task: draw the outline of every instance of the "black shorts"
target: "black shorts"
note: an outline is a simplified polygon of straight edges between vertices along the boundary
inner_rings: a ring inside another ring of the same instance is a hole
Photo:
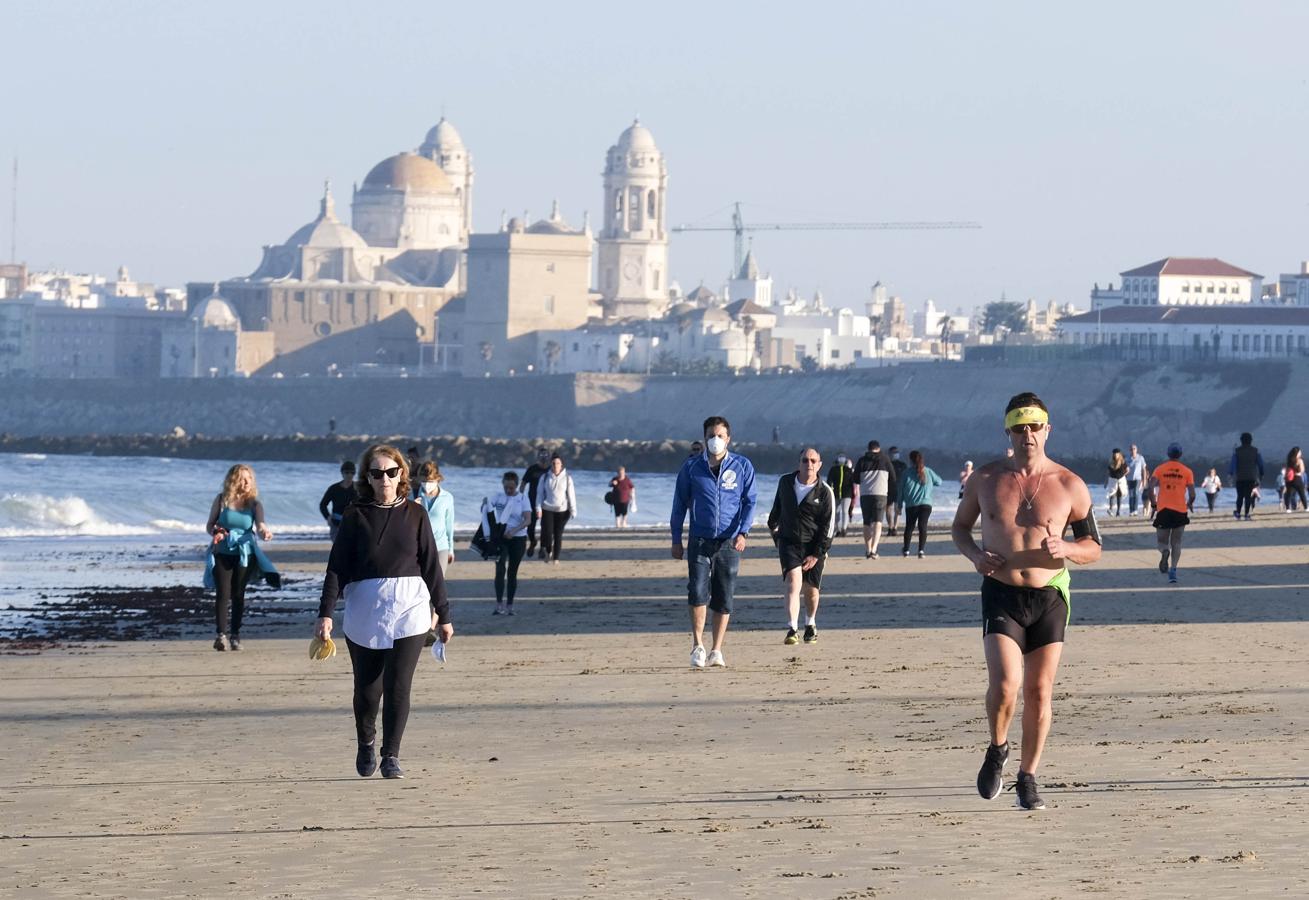
[[[624,516],[628,515],[629,502],[617,501],[617,500],[612,504],[615,517]]]
[[[1183,527],[1189,524],[1189,518],[1188,514],[1169,509],[1160,509],[1155,515],[1151,525],[1157,529],[1169,529]]]
[[[861,508],[864,524],[870,526],[882,521],[885,513],[887,498],[882,495],[863,495],[860,499]]]
[[[986,576],[982,584],[983,635],[994,634],[1005,634],[1014,640],[1025,655],[1048,644],[1064,642],[1069,614],[1069,608],[1060,592],[1052,587],[1035,588],[1014,586]]]
[[[801,567],[806,554],[803,546],[797,544],[779,543],[778,550],[783,574],[792,569]],[[814,567],[807,571],[802,571],[802,583],[816,590],[820,589],[825,557],[819,557]]]

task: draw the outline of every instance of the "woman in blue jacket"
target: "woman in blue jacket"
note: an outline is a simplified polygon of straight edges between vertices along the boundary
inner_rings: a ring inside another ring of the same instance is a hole
[[[941,485],[942,479],[931,469],[926,467],[922,453],[918,450],[912,450],[909,455],[910,463],[901,476],[899,483],[899,496],[905,504],[905,517],[903,552],[904,557],[910,556],[910,541],[916,526],[918,534],[918,558],[924,558],[928,522],[932,508],[932,494],[934,487]]]

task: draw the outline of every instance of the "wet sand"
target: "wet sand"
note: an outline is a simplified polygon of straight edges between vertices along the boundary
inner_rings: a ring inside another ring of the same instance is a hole
[[[1202,519],[1188,531],[1180,586],[1165,584],[1146,523],[1111,521],[1102,563],[1074,573],[1073,622],[1056,691],[1055,720],[1040,773],[1047,811],[1016,811],[1010,790],[988,804],[972,785],[986,743],[977,578],[936,532],[924,558],[864,560],[854,537],[840,542],[828,566],[818,645],[785,647],[775,557],[756,539],[743,566],[725,671],[688,669],[683,565],[668,559],[665,540],[652,535],[569,536],[562,566],[525,562],[516,618],[492,618],[491,564],[460,559],[451,572],[457,634],[445,666],[421,660],[402,760],[409,777],[399,782],[355,777],[348,658],[309,662],[307,589],[284,601],[261,593],[253,605],[278,612],[250,619],[243,653],[212,652],[202,603],[171,624],[168,640],[74,640],[0,657],[4,750],[0,757],[0,894],[22,896],[189,897],[431,894],[532,897],[927,897],[981,895],[1168,897],[1309,894],[1302,847],[1309,828],[1309,699],[1304,648],[1309,643],[1308,517],[1266,514],[1252,524]],[[324,545],[272,545],[287,577],[310,582],[321,569]],[[85,615],[113,616],[103,604]]]

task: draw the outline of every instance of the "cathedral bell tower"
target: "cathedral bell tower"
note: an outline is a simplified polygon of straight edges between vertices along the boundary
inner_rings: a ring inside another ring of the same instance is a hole
[[[598,237],[598,286],[606,318],[645,317],[661,315],[668,304],[669,292],[666,196],[667,173],[664,159],[648,129],[641,125],[638,119],[620,135],[616,143],[608,151],[604,173],[604,214],[603,227]]]

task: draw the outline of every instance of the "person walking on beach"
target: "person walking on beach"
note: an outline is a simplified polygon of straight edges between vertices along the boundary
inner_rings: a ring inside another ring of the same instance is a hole
[[[1139,491],[1145,488],[1147,481],[1147,466],[1144,457],[1140,455],[1137,445],[1130,444],[1126,478],[1129,503],[1129,516],[1136,516]],[[1144,508],[1141,513],[1145,514]]]
[[[503,474],[502,481],[502,492],[489,499],[486,507],[494,514],[496,523],[502,527],[501,551],[496,561],[495,580],[496,606],[492,614],[513,616],[519,567],[525,554],[529,524],[534,520],[533,508],[526,495],[519,490],[518,475],[510,471]]]
[[[444,476],[440,473],[439,463],[428,461],[421,464],[418,471],[419,489],[415,498],[428,514],[438,552],[438,561],[444,576],[454,560],[454,498],[443,486]]]
[[[793,645],[799,642],[798,623],[801,593],[805,594],[806,616],[803,639],[806,644],[818,641],[816,619],[824,564],[834,535],[837,507],[841,504],[833,488],[821,478],[821,456],[815,448],[807,447],[801,453],[798,471],[781,476],[767,523],[780,557],[787,612],[789,619],[784,644]]]
[[[613,507],[615,518],[615,527],[620,529],[627,528],[627,516],[636,491],[634,484],[627,475],[625,467],[619,465],[615,477],[610,479],[609,486],[613,496]]]
[[[903,556],[909,557],[911,538],[916,527],[918,534],[918,558],[924,558],[928,522],[931,513],[933,489],[943,482],[933,469],[926,467],[923,455],[920,450],[912,450],[909,456],[910,463],[901,477],[898,493],[905,501],[905,519],[903,537]]]
[[[690,459],[702,455],[704,452],[704,446],[703,442],[699,440],[696,440],[691,443],[687,458]]]
[[[536,460],[528,466],[523,475],[521,481],[520,489],[524,492],[533,508],[537,510],[537,496],[540,480],[550,469],[550,452],[544,447],[539,447],[536,452]],[[533,516],[527,531],[528,540],[526,555],[530,557],[537,552],[537,537],[538,515]],[[540,549],[540,558],[545,559],[545,551],[543,543]]]
[[[1013,396],[1006,406],[1004,423],[1015,456],[982,466],[969,481],[952,526],[953,543],[984,578],[982,585],[983,640],[989,680],[986,698],[990,743],[976,781],[980,796],[992,800],[1002,791],[1004,767],[1009,757],[1008,732],[1015,713],[1020,684],[1023,695],[1021,764],[1015,789],[1020,809],[1044,809],[1035,777],[1050,724],[1052,691],[1070,616],[1070,580],[1067,563],[1086,565],[1100,559],[1101,549],[1090,492],[1080,478],[1044,453],[1051,429],[1046,405],[1032,392]],[[983,544],[975,542],[972,531],[980,518]],[[1062,537],[1071,528],[1072,541]]]
[[[1111,511],[1116,516],[1121,516],[1121,509],[1123,497],[1127,494],[1127,482],[1126,477],[1128,470],[1125,458],[1119,448],[1114,448],[1107,469],[1107,492],[1108,502],[1107,511]]]
[[[853,479],[846,455],[843,451],[837,457],[836,461],[827,474],[827,483],[831,487],[836,500],[835,537],[844,537],[853,514],[854,498]]]
[[[320,513],[329,526],[330,540],[335,541],[344,512],[357,498],[354,482],[356,467],[353,461],[347,460],[340,465],[341,480],[329,486],[322,497],[319,506]]]
[[[974,471],[974,463],[970,460],[966,460],[959,476],[959,481],[960,485],[958,493],[958,499],[962,499],[965,487],[968,480],[972,475]]]
[[[221,491],[211,504],[206,529],[211,538],[206,557],[205,586],[216,591],[216,636],[212,647],[217,651],[242,650],[240,635],[245,605],[245,590],[254,572],[261,572],[276,586],[276,571],[258,545],[258,540],[272,540],[272,533],[265,523],[263,506],[259,499],[254,471],[249,465],[238,464],[228,468]]]
[[[1284,484],[1284,503],[1286,511],[1290,512],[1296,509],[1296,499],[1298,496],[1300,509],[1309,509],[1309,500],[1306,496],[1305,477],[1305,465],[1299,445],[1291,448],[1288,454],[1283,474]]]
[[[688,560],[688,597],[693,645],[690,661],[691,667],[727,666],[721,650],[729,622],[741,555],[744,551],[757,500],[754,467],[746,457],[728,452],[731,439],[730,424],[722,416],[711,416],[703,422],[706,452],[683,463],[676,480],[670,518],[673,558]],[[713,612],[711,650],[707,655],[702,642],[707,607]],[[689,540],[684,548],[682,537],[687,515],[690,519]]]
[[[888,495],[892,481],[892,467],[889,458],[882,452],[878,441],[873,440],[868,443],[868,450],[856,463],[853,474],[853,492],[859,501],[863,518],[863,537],[867,559],[877,559],[884,518],[887,509]]]
[[[346,599],[342,625],[351,659],[354,685],[353,705],[357,740],[356,769],[361,778],[371,776],[379,766],[375,749],[376,721],[380,707],[383,725],[380,768],[383,778],[404,778],[399,762],[401,743],[408,717],[413,676],[429,630],[435,630],[441,643],[447,643],[454,633],[445,586],[430,520],[423,506],[410,499],[410,475],[405,458],[394,446],[380,444],[369,447],[359,461],[365,477],[356,485],[361,499],[347,511],[327,564],[314,633],[319,639],[328,640],[333,628],[332,615],[339,597]]]
[[[542,559],[558,565],[564,528],[569,520],[576,515],[577,505],[573,479],[564,466],[562,458],[557,452],[550,456],[550,470],[540,479],[535,506],[535,514],[541,521],[541,535]]]
[[[1189,511],[1195,499],[1195,479],[1192,470],[1180,462],[1182,447],[1174,442],[1167,447],[1167,461],[1155,468],[1148,484],[1148,491],[1155,497],[1154,504],[1157,511],[1152,523],[1156,531],[1158,547],[1160,551],[1159,572],[1167,574],[1169,583],[1178,584],[1177,569],[1180,559],[1184,529],[1189,523]]]
[[[1229,465],[1229,475],[1233,480],[1237,495],[1234,518],[1250,520],[1256,500],[1255,495],[1258,486],[1264,476],[1264,464],[1258,448],[1253,445],[1252,433],[1245,432],[1240,435],[1239,444],[1234,450]]]
[[[888,452],[890,457],[891,469],[889,483],[887,508],[885,520],[887,525],[887,535],[896,536],[900,521],[904,512],[904,498],[899,495],[899,482],[907,468],[907,464],[901,459],[899,448],[892,445]]]
[[[411,479],[415,479],[412,488],[412,495],[415,500],[420,490],[420,487],[415,477],[418,471],[420,465],[419,448],[416,446],[409,446],[407,454],[408,471]]]
[[[1222,483],[1215,468],[1211,468],[1208,474],[1202,483],[1202,488],[1205,494],[1209,514],[1214,513],[1216,500],[1222,487]]]

